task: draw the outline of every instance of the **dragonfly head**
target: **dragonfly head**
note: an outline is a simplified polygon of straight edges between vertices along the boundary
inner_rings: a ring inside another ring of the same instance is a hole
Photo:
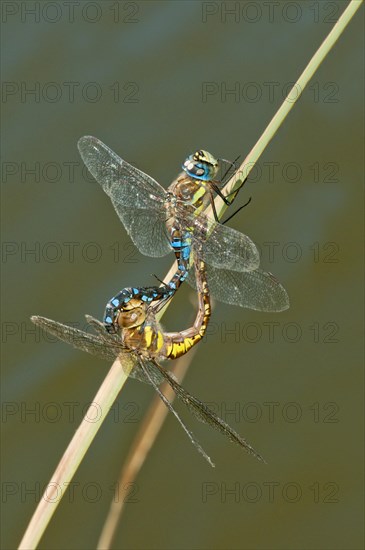
[[[116,320],[117,325],[122,329],[126,329],[133,328],[137,327],[143,324],[147,316],[147,307],[145,303],[138,299],[131,299],[128,303],[123,306],[118,312]]]
[[[186,174],[192,178],[204,181],[208,181],[214,179],[218,171],[218,162],[216,158],[208,152],[204,150],[198,150],[187,158],[183,164],[182,167]]]

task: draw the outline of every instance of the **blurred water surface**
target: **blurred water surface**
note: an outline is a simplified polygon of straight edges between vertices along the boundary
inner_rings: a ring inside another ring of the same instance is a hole
[[[109,365],[35,333],[28,318],[34,313],[82,325],[84,312],[100,317],[107,299],[123,286],[153,284],[151,273],[165,274],[173,256],[159,260],[143,257],[132,246],[106,196],[84,171],[75,145],[81,135],[93,134],[166,186],[177,173],[186,154],[202,147],[225,159],[246,155],[280,104],[289,83],[295,80],[347,4],[343,2],[75,2],[73,18],[66,3],[4,2],[2,8],[3,128],[2,215],[3,233],[3,435],[7,442],[3,455],[3,549],[17,546],[43,489],[104,376]],[[363,41],[358,13],[265,153],[238,202],[252,198],[252,202],[231,224],[248,235],[262,248],[262,265],[280,279],[290,293],[291,307],[286,313],[268,315],[217,304],[208,336],[201,345],[184,385],[208,402],[266,456],[268,466],[254,462],[215,433],[187,418],[218,467],[213,470],[200,458],[174,420],[169,418],[134,487],[114,547],[126,549],[362,549],[362,462],[363,406],[362,355],[362,260]],[[95,547],[122,463],[153,393],[150,389],[131,381],[103,426],[40,544],[41,549],[81,549]],[[163,321],[169,329],[185,328],[192,320],[191,289],[184,287]],[[25,9],[34,4],[34,16]]]

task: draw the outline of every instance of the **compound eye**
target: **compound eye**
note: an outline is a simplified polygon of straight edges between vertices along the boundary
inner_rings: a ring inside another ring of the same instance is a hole
[[[135,327],[140,325],[145,321],[146,315],[145,308],[139,307],[127,312],[121,311],[118,317],[117,321],[119,326],[124,329],[129,328]]]

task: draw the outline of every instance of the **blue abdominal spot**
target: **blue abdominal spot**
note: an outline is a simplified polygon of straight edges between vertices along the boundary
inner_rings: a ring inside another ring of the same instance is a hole
[[[182,251],[182,255],[184,260],[188,260],[190,257],[191,250],[189,245],[188,247],[184,248]]]

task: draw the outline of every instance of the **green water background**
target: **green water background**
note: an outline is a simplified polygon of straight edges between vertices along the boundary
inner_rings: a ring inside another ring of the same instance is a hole
[[[163,276],[174,258],[153,259],[141,256],[132,245],[106,196],[84,171],[75,145],[81,135],[92,134],[166,186],[175,177],[185,156],[200,147],[229,160],[248,153],[281,103],[290,83],[295,80],[347,4],[343,2],[229,2],[103,2],[75,4],[73,16],[63,3],[41,2],[34,15],[23,10],[22,3],[3,3],[2,44],[3,99],[2,148],[3,297],[2,301],[3,357],[3,549],[17,546],[43,490],[106,372],[109,365],[35,333],[28,317],[35,313],[82,326],[84,312],[100,317],[107,299],[123,286],[154,284],[152,273]],[[264,455],[269,465],[259,464],[214,432],[184,416],[217,466],[213,471],[195,451],[173,418],[169,418],[133,488],[113,549],[363,549],[362,521],[363,391],[362,365],[363,255],[363,60],[362,15],[357,14],[264,154],[238,202],[252,198],[251,204],[231,224],[248,235],[261,247],[263,268],[273,272],[289,292],[292,308],[281,314],[258,313],[217,303],[208,336],[200,346],[184,384],[193,393],[208,402]],[[75,476],[73,492],[67,492],[39,547],[50,549],[82,549],[95,547],[121,466],[154,392],[132,380],[126,387]],[[193,318],[193,290],[183,287],[163,321],[171,331],[187,327]]]

